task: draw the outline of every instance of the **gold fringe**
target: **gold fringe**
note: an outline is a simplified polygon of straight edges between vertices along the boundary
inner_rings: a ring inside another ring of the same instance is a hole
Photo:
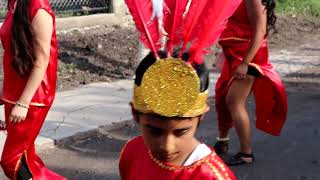
[[[158,160],[154,157],[153,156],[150,150],[149,151],[148,153],[150,158],[160,167],[164,169],[172,171],[181,170],[191,169],[196,167],[204,163],[209,163],[209,160],[214,157],[214,153],[212,153],[207,156],[196,162],[191,165],[187,166],[169,166],[164,164]]]
[[[218,170],[212,163],[208,162],[207,164],[216,176],[218,179],[219,180],[228,180],[224,178],[223,178],[221,174],[220,174]]]
[[[225,38],[218,40],[221,41],[233,40],[242,41],[251,41],[249,39],[245,39],[236,37],[227,37],[229,38]]]
[[[29,104],[32,106],[45,107],[46,105],[42,103],[32,102]],[[12,104],[16,104],[17,103],[10,100],[3,98],[2,99],[2,100],[8,103]]]

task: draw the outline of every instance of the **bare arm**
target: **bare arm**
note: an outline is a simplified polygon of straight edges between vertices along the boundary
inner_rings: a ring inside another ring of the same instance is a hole
[[[23,92],[18,101],[12,110],[10,115],[9,120],[14,123],[18,123],[24,120],[27,115],[28,111],[27,105],[29,105],[36,91],[40,85],[44,77],[49,63],[50,57],[50,48],[51,40],[53,29],[53,20],[50,14],[48,14],[45,10],[39,9],[33,20],[31,25],[33,30],[33,44],[35,59],[35,63],[30,74],[28,81],[25,87]]]
[[[248,71],[248,67],[249,63],[253,60],[256,54],[260,48],[266,33],[267,19],[266,10],[264,6],[261,1],[262,0],[246,0],[247,10],[247,12],[252,29],[253,27],[254,34],[250,42],[248,50],[243,62],[237,67],[235,75],[235,78],[240,79],[245,79],[246,76]]]
[[[30,104],[31,101],[35,93],[42,81],[45,75],[46,70],[49,62],[50,56],[50,48],[51,40],[53,29],[53,20],[50,14],[44,10],[40,9],[35,16],[32,22],[32,27],[34,35],[33,43],[35,58],[35,63],[25,88],[19,100],[20,103],[26,104]]]
[[[260,47],[265,36],[267,31],[267,12],[264,5],[262,4],[261,0],[246,0],[247,7],[247,11],[251,26],[252,26],[254,33],[254,34],[249,45],[249,48],[246,56],[244,60],[245,60],[246,63],[250,63],[252,61]]]

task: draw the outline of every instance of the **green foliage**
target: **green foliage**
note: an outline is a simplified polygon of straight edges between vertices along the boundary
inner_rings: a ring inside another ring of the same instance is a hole
[[[7,12],[7,10],[1,9],[0,10],[0,17],[5,17],[5,16]]]
[[[295,14],[302,15],[309,15],[317,17],[320,17],[320,0],[277,0],[276,2],[277,7],[277,11],[280,12],[292,14],[297,15]]]
[[[67,70],[72,71],[76,69],[76,65],[72,63],[70,64],[65,64],[65,69]]]

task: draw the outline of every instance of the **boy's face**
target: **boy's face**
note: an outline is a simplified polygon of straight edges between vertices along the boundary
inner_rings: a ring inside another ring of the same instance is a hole
[[[186,159],[196,146],[198,142],[194,137],[199,121],[200,117],[186,118],[168,118],[164,119],[161,117],[150,114],[140,114],[135,116],[140,126],[143,138],[146,145],[151,151],[153,156],[159,160],[163,162],[169,162],[177,165],[181,165]]]

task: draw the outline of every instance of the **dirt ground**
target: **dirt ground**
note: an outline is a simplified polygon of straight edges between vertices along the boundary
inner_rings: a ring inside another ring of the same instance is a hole
[[[301,16],[294,17],[285,15],[279,15],[277,20],[276,27],[276,32],[270,34],[269,39],[269,47],[270,47],[272,51],[283,49],[289,49],[294,48],[309,41],[311,39],[317,34],[320,34],[320,19]]]
[[[137,53],[138,41],[136,40],[137,34],[133,28],[117,26],[97,26],[97,27],[78,29],[66,32],[59,32],[58,37],[60,50],[59,57],[60,62],[59,67],[59,72],[58,90],[63,90],[73,88],[94,82],[107,82],[127,78],[133,75],[135,64],[135,57]]]
[[[72,89],[87,84],[95,82],[107,82],[132,77],[136,65],[138,41],[137,40],[137,33],[133,26],[117,26],[101,26],[64,31],[58,32],[59,50],[59,76],[57,89],[58,91]],[[290,49],[306,42],[316,34],[320,34],[320,20],[303,17],[294,17],[279,15],[277,23],[277,32],[270,35],[269,39],[271,50]],[[4,51],[0,49],[0,58]],[[208,58],[213,60],[213,57]],[[0,75],[0,82],[2,78]]]
[[[137,49],[138,43],[137,39],[138,35],[133,26],[101,26],[96,28],[79,29],[67,32],[62,32],[58,34],[60,49],[60,57],[58,89],[63,90],[73,88],[90,83],[104,81],[104,82],[127,78],[132,76],[136,65]],[[276,50],[296,47],[301,44],[308,41],[315,33],[320,33],[320,20],[301,17],[278,16],[277,32],[270,35],[270,46],[272,50]]]

